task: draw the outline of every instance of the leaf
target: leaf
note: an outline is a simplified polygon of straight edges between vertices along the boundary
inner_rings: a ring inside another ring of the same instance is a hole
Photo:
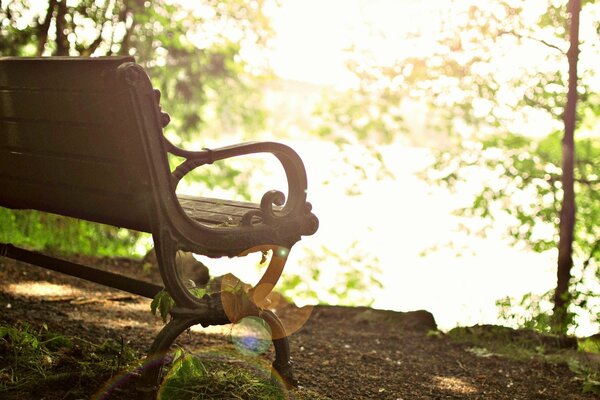
[[[190,293],[194,295],[196,297],[201,298],[207,294],[207,289],[202,287],[197,287],[195,288],[189,289]]]
[[[157,310],[158,310],[163,321],[166,323],[169,314],[172,308],[174,307],[175,303],[168,292],[163,290],[157,294],[152,301],[150,307],[151,307],[151,311],[155,316]]]
[[[150,306],[151,310],[151,314],[156,315],[156,313],[158,306],[161,292],[160,292],[156,294],[152,301]]]
[[[591,393],[600,394],[600,383],[599,381],[591,380],[587,380],[583,383],[582,392],[585,393]]]
[[[175,304],[174,300],[165,292],[166,295],[163,296],[160,302],[159,307],[160,314],[163,321],[164,322],[166,322],[169,314],[171,310]]]

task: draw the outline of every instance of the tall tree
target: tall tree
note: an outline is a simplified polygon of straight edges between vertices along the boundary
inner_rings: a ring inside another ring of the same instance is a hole
[[[563,117],[564,123],[564,136],[562,142],[562,179],[563,197],[560,215],[557,275],[557,284],[554,296],[554,303],[553,326],[556,332],[565,332],[568,324],[567,308],[569,304],[569,286],[573,261],[572,255],[573,251],[573,240],[576,208],[575,203],[574,180],[574,168],[575,146],[574,135],[576,124],[576,107],[578,98],[577,87],[578,79],[577,68],[579,53],[579,18],[581,6],[580,0],[569,0],[569,36],[570,46],[567,54],[569,69],[567,100]]]

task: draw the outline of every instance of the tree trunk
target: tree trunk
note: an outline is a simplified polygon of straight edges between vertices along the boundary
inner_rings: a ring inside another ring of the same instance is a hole
[[[574,134],[576,122],[576,106],[578,98],[577,89],[577,68],[579,49],[579,17],[581,6],[581,0],[569,0],[569,7],[570,18],[569,27],[569,35],[570,45],[567,55],[569,66],[569,76],[567,100],[563,117],[564,125],[564,135],[562,145],[562,179],[563,197],[560,215],[557,276],[557,285],[554,297],[554,304],[552,328],[556,333],[565,333],[569,323],[567,309],[569,305],[569,284],[573,262],[572,257],[572,251],[575,217],[574,170]]]
[[[49,0],[48,8],[43,23],[38,26],[38,41],[37,56],[42,56],[45,49],[45,46],[47,42],[48,34],[49,29],[50,25],[56,5],[56,0]]]
[[[68,56],[70,47],[67,36],[66,32],[67,26],[66,16],[68,12],[67,7],[67,0],[59,0],[58,5],[56,20],[56,56]]]

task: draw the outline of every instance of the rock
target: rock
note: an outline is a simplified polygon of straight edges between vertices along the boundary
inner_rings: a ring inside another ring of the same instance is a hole
[[[387,310],[370,309],[370,308],[356,314],[353,318],[354,322],[361,323],[370,323],[391,324],[400,329],[427,332],[431,330],[437,330],[437,325],[433,315],[429,312],[425,310],[420,310],[408,312],[399,312]]]
[[[192,281],[195,286],[202,286],[207,284],[210,278],[209,269],[202,263],[194,258],[191,252],[178,251],[176,257],[176,262],[182,279]],[[158,262],[155,250],[153,249],[147,253],[142,260],[142,265],[146,268],[158,268]]]

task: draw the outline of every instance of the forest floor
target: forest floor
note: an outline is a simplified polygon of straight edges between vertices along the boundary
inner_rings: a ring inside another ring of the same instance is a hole
[[[299,330],[291,336],[291,350],[300,387],[286,394],[288,398],[319,399],[591,399],[597,398],[598,354],[555,348],[547,342],[540,341],[527,351],[514,351],[509,355],[483,340],[491,337],[485,327],[460,330],[458,335],[431,330],[424,325],[403,322],[399,314],[361,308],[318,306]],[[149,300],[0,257],[0,399],[44,399],[129,398],[136,380],[119,379],[117,370],[126,368],[131,359],[143,355],[162,326],[161,319],[151,314]],[[189,352],[224,363],[240,363],[256,375],[268,375],[272,349],[259,356],[236,355],[236,348],[231,342],[228,329],[194,329],[181,336],[180,345]],[[128,260],[88,259],[81,262],[134,276],[142,272],[138,263]],[[493,332],[509,332],[510,341],[515,341],[512,331],[487,327]],[[142,276],[148,280],[156,280],[156,274]],[[234,398],[233,396],[209,397],[198,396],[194,398]],[[479,331],[485,334],[468,336]]]

